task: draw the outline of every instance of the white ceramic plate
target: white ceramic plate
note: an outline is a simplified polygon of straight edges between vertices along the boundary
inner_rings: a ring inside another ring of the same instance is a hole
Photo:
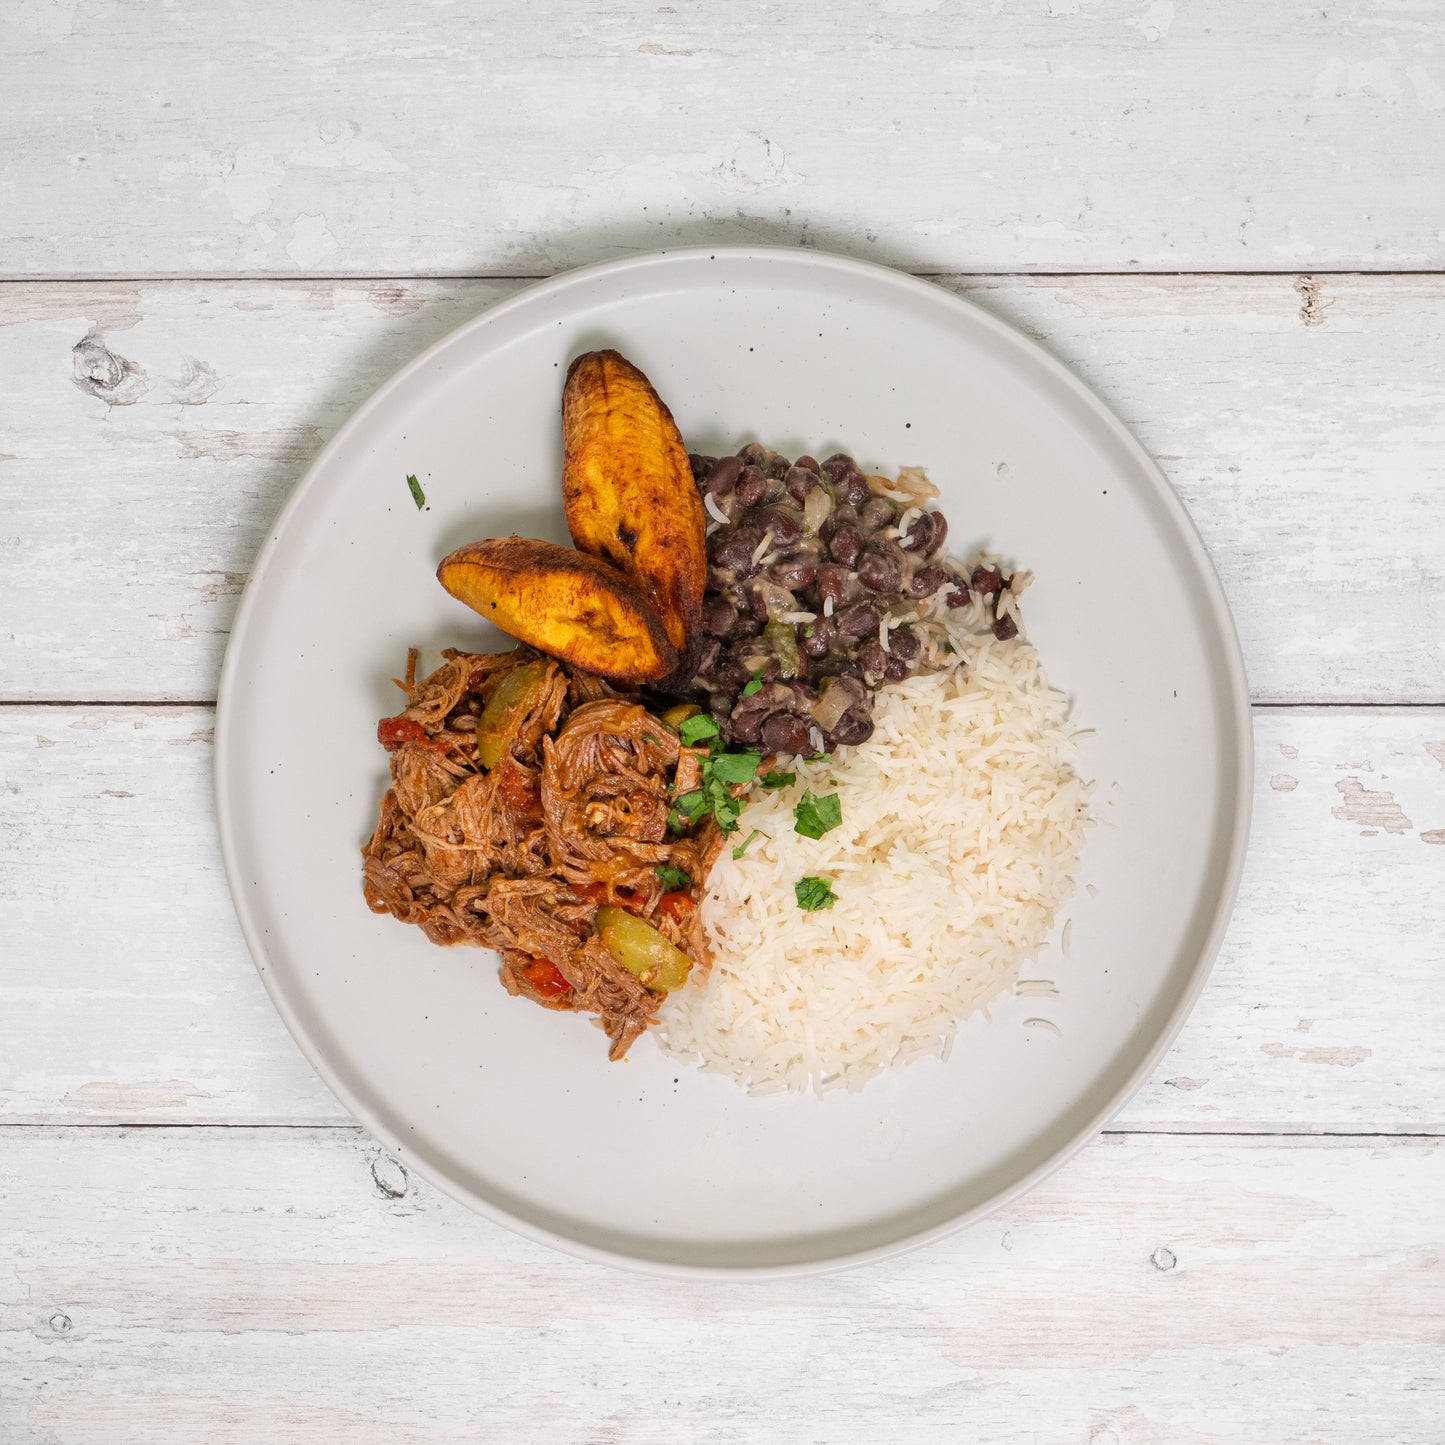
[[[1107,409],[1043,350],[985,313],[931,285],[885,269],[806,251],[717,249],[653,255],[565,274],[475,318],[399,372],[338,432],[289,501],[258,560],[231,637],[220,693],[216,779],[225,862],[241,925],[267,988],[302,1049],[348,1108],[410,1167],[474,1208],[525,1233],[582,1254],[661,1270],[802,1271],[866,1259],[941,1235],[1023,1191],[1087,1139],[1141,1082],[1184,1020],[1225,928],[1246,846],[1252,761],[1246,681],[1228,609],[1196,533],[1159,470]],[[757,1098],[663,1056],[649,1037],[609,1066],[603,1036],[581,1016],[556,1015],[504,994],[490,952],[432,947],[418,931],[367,911],[358,859],[387,778],[375,720],[397,709],[406,647],[507,645],[433,581],[438,558],[467,540],[514,532],[561,541],[559,403],[567,361],[600,344],[618,347],[650,375],[693,449],[718,453],[757,438],[789,453],[847,451],[876,468],[923,464],[940,487],[957,552],[984,542],[1038,575],[1023,610],[1054,683],[1076,696],[1101,825],[1091,832],[1073,922],[1070,958],[1053,945],[1033,971],[1061,982],[1060,1000],[1008,999],[962,1028],[948,1063],[925,1059],[850,1096]],[[1063,1037],[1021,1026],[1030,1014],[1053,1018]],[[406,474],[421,478],[429,506],[415,509]]]

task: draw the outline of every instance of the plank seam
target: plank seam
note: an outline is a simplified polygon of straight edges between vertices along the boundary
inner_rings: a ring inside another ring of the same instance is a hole
[[[204,1131],[221,1132],[253,1130],[346,1133],[372,1137],[361,1124],[351,1121],[280,1122],[274,1121],[200,1122],[171,1121],[100,1122],[19,1120],[0,1123],[0,1138],[9,1132],[62,1131]],[[1092,1138],[1117,1139],[1174,1138],[1225,1142],[1267,1140],[1359,1140],[1364,1141],[1445,1140],[1445,1130],[1395,1131],[1378,1129],[1256,1130],[1235,1128],[1222,1130],[1199,1129],[1115,1128],[1100,1131]]]
[[[412,273],[372,272],[317,274],[293,272],[211,273],[21,274],[0,277],[0,288],[23,285],[102,286],[125,284],[327,284],[446,281],[469,282],[536,282],[551,279],[580,267],[571,267],[555,272],[486,272],[437,271]],[[1296,266],[1248,270],[1182,270],[1134,269],[929,271],[900,267],[890,268],[927,280],[998,280],[1123,278],[1132,277],[1173,280],[1221,280],[1257,278],[1288,278],[1304,275],[1329,279],[1415,277],[1442,279],[1445,271],[1439,268],[1335,269],[1316,267],[1303,263]]]

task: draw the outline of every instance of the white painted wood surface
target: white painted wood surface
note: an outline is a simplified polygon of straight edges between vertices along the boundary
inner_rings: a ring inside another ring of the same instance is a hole
[[[4,699],[211,699],[235,601],[270,518],[327,437],[398,364],[522,283],[185,283],[90,286],[43,284],[0,287],[0,372],[9,382],[0,418],[0,553],[6,569]],[[1445,452],[1438,440],[1445,386],[1445,279],[1437,277],[984,278],[952,287],[1039,337],[1103,394],[1159,459],[1193,512],[1231,599],[1257,701],[1445,702]],[[84,570],[84,591],[68,586],[67,562]]]
[[[0,707],[0,836],[10,857],[0,892],[0,933],[11,945],[0,979],[0,1018],[25,1019],[0,1058],[0,1123],[340,1123],[347,1117],[301,1059],[263,993],[231,913],[210,810],[211,710],[125,707]],[[1285,709],[1256,710],[1257,782],[1252,846],[1234,923],[1210,984],[1184,1036],[1116,1126],[1132,1130],[1445,1132],[1445,987],[1445,937],[1438,925],[1445,877],[1445,708]]]
[[[832,1278],[758,1283],[646,1279],[575,1261],[512,1236],[446,1201],[387,1159],[356,1130],[235,1129],[0,1130],[0,1177],[10,1254],[0,1271],[0,1409],[7,1445],[132,1445],[201,1440],[208,1445],[419,1445],[423,1442],[611,1442],[647,1445],[1009,1441],[1125,1445],[1387,1445],[1438,1440],[1443,1395],[1440,1256],[1445,1252],[1445,1140],[1110,1137],[1089,1148],[1033,1194],[971,1231],[904,1258]]]
[[[907,0],[898,4],[642,5],[609,0],[416,0],[356,8],[342,0],[179,6],[8,0],[0,29],[0,129],[6,137],[0,275],[531,273],[686,241],[810,242],[924,270],[1381,269],[1439,266],[1445,254],[1437,180],[1445,157],[1445,58],[1436,0],[1211,0]]]
[[[904,0],[894,5],[643,6],[585,0],[143,7],[100,0],[8,0],[0,9],[0,1424],[2,1445],[503,1441],[627,1445],[986,1440],[1041,1445],[1437,1445],[1445,1439],[1445,645],[1445,38],[1438,1]],[[322,443],[391,369],[531,276],[642,249],[699,241],[819,245],[928,272],[1041,339],[1102,394],[1159,458],[1196,519],[1234,606],[1258,704],[1259,765],[1254,836],[1237,915],[1203,1000],[1168,1059],[1101,1141],[1001,1216],[924,1252],[837,1278],[756,1286],[643,1280],[575,1262],[510,1236],[423,1187],[353,1127],[287,1038],[244,952],[220,874],[209,781],[214,686],[235,602],[263,531]]]

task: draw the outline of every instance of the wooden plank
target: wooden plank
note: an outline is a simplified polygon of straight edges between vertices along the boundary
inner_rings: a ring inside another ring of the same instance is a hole
[[[500,0],[480,10],[396,0],[370,6],[363,26],[344,1],[163,8],[10,4],[0,36],[0,149],[7,159],[0,275],[537,273],[601,257],[699,240],[822,244],[912,267],[945,270],[1438,268],[1445,254],[1437,189],[1421,182],[1445,162],[1445,79],[1438,11],[1430,0],[1180,4],[1167,0],[1057,0],[1027,6],[924,0],[889,9],[854,0],[822,8],[669,6]]]
[[[188,1438],[219,1445],[466,1441],[624,1441],[631,1445],[910,1441],[1090,1442],[1099,1445],[1422,1445],[1438,1441],[1445,1288],[1445,1141],[1114,1138],[1092,1146],[1031,1195],[973,1229],[902,1259],[836,1276],[758,1284],[646,1278],[580,1262],[511,1236],[422,1185],[352,1130],[1,1130],[0,1161],[10,1255],[0,1275],[0,1411],[9,1445],[142,1445]]]
[[[517,288],[509,282],[328,284],[261,283],[0,286],[0,368],[10,387],[0,426],[7,654],[0,685],[4,699],[210,699],[236,599],[266,526],[321,444],[392,369],[459,323]],[[1445,702],[1445,459],[1437,443],[1439,397],[1445,393],[1445,277],[1286,278],[1282,277],[980,279],[954,288],[1041,338],[1098,390],[1160,458],[1203,532],[1235,609],[1257,701]]]
[[[345,1122],[345,1115],[303,1062],[263,993],[231,914],[211,818],[209,710],[190,708],[0,708],[0,935],[7,943],[0,973],[0,1118],[10,1123]],[[1181,1039],[1118,1124],[1127,1130],[1445,1130],[1445,1071],[1436,1066],[1445,1022],[1439,901],[1445,869],[1445,709],[1257,710],[1258,783],[1252,847],[1235,919],[1212,979]]]

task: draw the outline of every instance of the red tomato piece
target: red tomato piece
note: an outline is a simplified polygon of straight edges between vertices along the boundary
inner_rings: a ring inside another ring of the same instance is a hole
[[[665,913],[679,923],[686,921],[695,910],[696,904],[688,892],[679,890],[663,894],[658,903],[658,911]]]
[[[548,998],[572,991],[572,986],[549,958],[540,958],[529,964],[522,970],[523,976],[531,987],[538,993]]]
[[[383,746],[391,747],[410,742],[420,742],[426,737],[425,730],[421,724],[414,720],[403,717],[382,718],[378,723],[377,732],[378,740]]]

